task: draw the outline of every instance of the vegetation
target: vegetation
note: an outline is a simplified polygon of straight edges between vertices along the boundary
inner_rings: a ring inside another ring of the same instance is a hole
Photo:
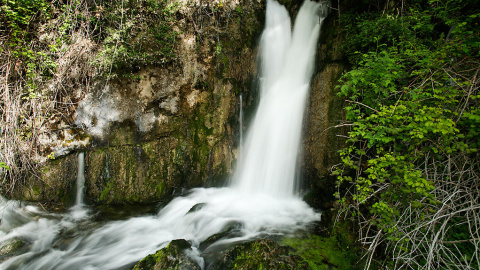
[[[3,194],[7,194],[28,175],[37,172],[38,163],[56,155],[49,144],[51,139],[62,136],[61,130],[68,128],[74,130],[73,117],[78,103],[102,77],[107,80],[147,65],[161,65],[172,62],[175,58],[174,50],[178,33],[171,27],[178,7],[163,0],[116,0],[99,2],[80,0],[55,1],[51,0],[0,0],[0,131],[2,139],[0,147],[0,189]]]
[[[281,246],[272,240],[262,239],[251,241],[239,244],[218,254],[219,256],[209,265],[209,269],[215,270],[226,269],[259,269],[310,269],[309,264],[301,257],[291,253],[291,249],[285,246]]]
[[[98,34],[105,39],[102,41],[103,47],[97,56],[95,61],[97,65],[113,69],[117,73],[129,75],[128,72],[134,71],[145,65],[161,65],[173,61],[175,57],[174,49],[178,32],[173,29],[173,25],[176,18],[177,5],[171,4],[163,0],[129,1],[125,1],[115,0],[104,4],[99,22],[103,30]]]
[[[197,270],[201,269],[197,262],[188,255],[188,252],[192,252],[190,243],[182,239],[178,239],[170,242],[168,246],[162,249],[158,250],[155,254],[151,254],[146,257],[136,264],[133,268],[133,270],[146,270],[150,269],[154,270],[167,269],[188,269]]]
[[[301,256],[308,264],[310,269],[315,270],[320,270],[352,269],[361,269],[360,265],[356,264],[358,260],[357,256],[355,255],[354,248],[347,245],[342,245],[343,244],[336,236],[324,237],[316,235],[311,235],[308,239],[294,238],[287,238],[282,241],[282,244],[292,247],[297,255]]]
[[[446,0],[374,1],[364,0],[353,10],[342,16],[346,37],[345,49],[353,68],[343,76],[338,87],[339,95],[346,98],[347,125],[351,126],[347,147],[341,151],[342,162],[335,169],[338,190],[336,194],[345,216],[356,220],[360,227],[359,238],[365,247],[366,269],[380,267],[390,269],[478,269],[480,265],[480,219],[480,190],[478,140],[480,129],[479,93],[480,51],[480,4],[474,0]]]

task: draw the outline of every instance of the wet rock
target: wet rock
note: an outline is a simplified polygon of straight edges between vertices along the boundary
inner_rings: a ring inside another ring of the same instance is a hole
[[[166,247],[158,251],[154,254],[149,255],[142,260],[136,264],[133,270],[167,270],[171,269],[180,270],[200,270],[202,269],[198,262],[193,259],[188,253],[192,251],[190,243],[182,239],[174,240]]]
[[[200,244],[199,249],[205,251],[206,253],[213,252],[214,248],[211,247],[211,245],[218,241],[222,239],[230,238],[240,236],[240,232],[243,227],[243,224],[239,222],[230,222],[230,223],[226,225],[224,229],[220,232],[209,237],[201,243]]]
[[[5,260],[11,257],[13,257],[17,255],[22,253],[22,251],[27,245],[24,241],[15,238],[9,241],[4,242],[2,247],[1,245],[0,250],[0,262]]]
[[[193,206],[191,208],[187,213],[187,214],[192,213],[198,211],[203,208],[206,204],[207,203],[199,203],[197,204],[196,204]]]
[[[77,157],[75,154],[71,154],[59,159],[49,161],[41,170],[41,179],[34,175],[29,175],[27,176],[25,185],[20,189],[15,190],[12,194],[14,198],[22,198],[28,201],[38,201],[60,203],[65,206],[70,206],[74,204],[75,200],[75,185],[77,170]]]
[[[340,162],[339,150],[345,146],[345,141],[348,131],[348,127],[341,125],[345,118],[344,107],[345,103],[344,99],[338,95],[339,89],[336,87],[341,76],[349,68],[342,46],[344,37],[340,28],[338,13],[332,11],[323,23],[320,40],[317,46],[317,67],[311,82],[311,88],[303,141],[303,160],[302,164],[304,175],[306,190],[312,190],[307,198],[310,205],[318,209],[328,209],[328,205],[334,200],[335,186],[335,177],[330,176],[332,166]],[[338,3],[332,1],[333,8],[337,8]]]

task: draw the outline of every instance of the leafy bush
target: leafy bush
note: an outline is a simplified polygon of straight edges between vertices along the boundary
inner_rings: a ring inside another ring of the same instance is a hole
[[[103,47],[95,62],[101,66],[111,67],[115,72],[122,73],[137,70],[143,66],[148,65],[162,65],[170,62],[175,59],[175,47],[178,34],[173,28],[176,12],[178,8],[176,4],[170,4],[164,0],[149,0],[145,1],[131,1],[125,2],[113,1],[113,4],[106,6],[105,11],[105,18],[99,22],[105,27],[106,36],[103,42]],[[117,5],[125,5],[123,9],[119,9]]]
[[[396,268],[401,266],[416,269],[427,267],[438,269],[451,268],[474,269],[479,267],[480,255],[477,248],[480,238],[477,228],[480,224],[479,220],[472,217],[480,216],[480,179],[476,172],[480,167],[480,160],[477,152],[480,117],[478,108],[480,60],[480,38],[478,30],[480,8],[471,1],[430,1],[402,1],[402,6],[388,6],[388,2],[371,20],[363,13],[353,13],[343,17],[349,20],[346,29],[348,53],[354,68],[343,76],[338,87],[339,94],[347,99],[347,119],[352,127],[348,138],[349,146],[341,151],[342,164],[336,168],[338,190],[337,194],[345,213],[349,213],[362,225],[361,242],[369,245],[367,269],[376,251],[378,258],[385,258],[381,264]],[[381,253],[387,257],[380,257],[377,246],[387,247]]]

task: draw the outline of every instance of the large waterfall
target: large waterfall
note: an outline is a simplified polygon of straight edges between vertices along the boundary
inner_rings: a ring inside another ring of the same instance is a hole
[[[261,98],[257,113],[251,127],[243,150],[244,154],[233,181],[233,186],[249,193],[256,192],[279,197],[293,196],[296,165],[300,143],[303,117],[315,55],[316,47],[320,29],[319,4],[307,0],[298,14],[292,35],[290,18],[285,8],[274,1],[269,1],[267,7],[266,26],[261,39]]]
[[[194,257],[200,265],[204,265],[202,253],[216,245],[291,232],[303,228],[310,223],[320,219],[320,215],[295,195],[294,188],[295,168],[297,161],[303,117],[321,21],[319,14],[320,4],[306,0],[298,14],[293,33],[287,10],[273,0],[267,1],[266,27],[261,40],[261,98],[257,113],[249,130],[237,171],[232,178],[232,185],[228,188],[201,188],[192,190],[189,195],[175,198],[155,215],[131,218],[127,220],[99,223],[87,215],[76,219],[71,212],[64,214],[50,214],[32,206],[22,207],[20,203],[2,199],[0,203],[2,222],[0,228],[0,247],[19,239],[26,243],[20,254],[0,264],[0,269],[119,269],[128,268],[144,257],[167,245],[172,239],[185,239],[191,242],[193,249],[190,255]],[[199,250],[200,242],[221,231],[232,222],[239,225],[240,231],[235,237],[214,243],[205,250]]]

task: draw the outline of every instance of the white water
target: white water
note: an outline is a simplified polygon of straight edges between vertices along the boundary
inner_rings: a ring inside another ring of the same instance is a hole
[[[77,158],[77,168],[76,191],[76,201],[74,206],[70,210],[70,216],[72,219],[77,221],[88,218],[89,211],[87,207],[86,208],[84,203],[85,175],[85,167],[84,165],[85,161],[84,152],[79,152]]]
[[[76,196],[76,206],[80,206],[84,204],[84,187],[85,183],[84,164],[84,152],[83,152],[78,153],[77,179],[76,188],[77,189]]]
[[[276,197],[290,197],[294,195],[294,184],[304,111],[314,62],[317,41],[320,31],[319,14],[319,3],[306,1],[298,14],[293,33],[291,34],[290,18],[285,8],[275,1],[269,1],[267,7],[266,26],[261,39],[262,66],[261,71],[261,98],[257,113],[248,134],[243,150],[245,158],[241,159],[238,170],[233,179],[233,186],[245,192],[269,194]]]
[[[290,34],[290,20],[285,9],[273,0],[269,0],[267,6],[267,23],[262,39],[262,96],[256,116],[250,129],[238,169],[231,188],[193,189],[189,195],[175,198],[155,215],[132,218],[127,220],[102,223],[95,222],[88,216],[81,219],[75,218],[75,210],[62,215],[46,213],[32,206],[22,207],[19,203],[2,199],[0,203],[1,224],[0,229],[0,248],[13,239],[21,239],[27,244],[22,253],[0,264],[0,269],[121,269],[131,267],[135,262],[165,246],[173,239],[185,239],[191,241],[193,248],[191,254],[203,265],[202,252],[207,253],[217,245],[271,235],[280,235],[303,229],[310,223],[320,219],[320,214],[316,213],[294,194],[293,185],[304,108],[320,25],[318,16],[319,4],[307,0],[298,15],[293,34]],[[240,225],[241,229],[236,237],[218,241],[204,250],[198,250],[200,243],[212,235],[221,231],[232,222]],[[194,205],[204,205],[199,210],[190,211]],[[80,169],[80,158],[79,154],[79,175],[84,171]]]

